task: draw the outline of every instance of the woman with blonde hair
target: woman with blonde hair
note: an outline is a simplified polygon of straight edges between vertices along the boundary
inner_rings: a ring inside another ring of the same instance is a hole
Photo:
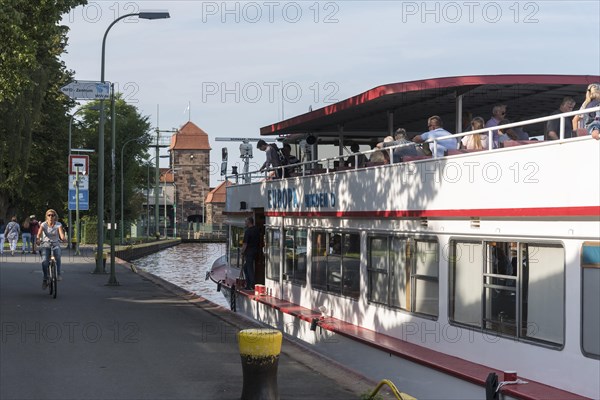
[[[575,115],[572,122],[573,126],[573,130],[577,130],[579,128],[585,128],[594,139],[599,140],[600,138],[600,111],[590,113]],[[587,86],[585,102],[584,100],[580,110],[600,106],[600,83],[593,83]]]
[[[461,148],[472,150],[479,150],[488,149],[488,134],[483,134],[475,133],[467,136],[463,136],[461,140]],[[474,117],[471,122],[471,130],[473,131],[483,129],[485,125],[485,120],[481,117]]]
[[[55,210],[51,209],[48,209],[45,214],[46,218],[45,222],[42,223],[37,234],[36,243],[40,245],[40,249],[43,257],[42,261],[43,279],[42,288],[46,289],[48,282],[48,269],[50,261],[51,253],[54,253],[58,275],[58,280],[62,280],[61,269],[61,251],[60,242],[65,240],[65,234],[62,225],[58,220],[58,216]]]

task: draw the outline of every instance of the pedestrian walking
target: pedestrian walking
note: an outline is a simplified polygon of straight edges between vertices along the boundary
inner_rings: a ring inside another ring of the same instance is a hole
[[[30,220],[31,234],[32,238],[38,237],[37,236],[40,226],[40,224],[35,215],[31,215],[29,216]],[[32,253],[35,253],[36,249],[36,241],[32,239]]]
[[[13,216],[10,221],[6,226],[4,233],[6,239],[9,243],[9,247],[12,255],[14,256],[14,252],[16,251],[17,243],[20,233],[20,227],[17,221],[17,217]]]
[[[28,253],[32,251],[32,242],[31,225],[30,218],[26,217],[21,226],[22,249],[22,254]]]
[[[2,219],[0,219],[0,255],[3,255],[4,249],[5,238],[4,233],[5,227],[4,220]]]

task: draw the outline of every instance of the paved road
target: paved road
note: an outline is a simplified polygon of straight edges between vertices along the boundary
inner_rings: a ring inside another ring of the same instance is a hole
[[[71,257],[63,251],[63,281],[59,283],[58,299],[53,299],[41,287],[42,275],[39,255],[0,256],[0,399],[240,399],[243,380],[242,371],[236,336],[238,330],[257,326],[236,314],[145,273],[135,273],[123,265],[117,265],[118,286],[106,286],[109,276],[92,274],[94,263],[91,257]],[[372,384],[288,341],[284,341],[279,367],[279,392],[282,399],[356,399],[373,388]]]

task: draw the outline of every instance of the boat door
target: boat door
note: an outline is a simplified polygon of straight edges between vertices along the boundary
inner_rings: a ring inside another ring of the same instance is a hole
[[[265,221],[264,208],[254,208],[253,210],[255,225],[259,228],[260,232],[260,238],[259,253],[255,262],[255,283],[265,285]]]

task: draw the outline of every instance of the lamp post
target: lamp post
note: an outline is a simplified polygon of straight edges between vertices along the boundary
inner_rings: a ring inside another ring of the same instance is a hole
[[[100,99],[100,118],[98,144],[98,182],[97,195],[98,223],[97,227],[98,239],[97,237],[98,244],[95,273],[102,273],[104,238],[104,140],[104,124],[105,120],[104,105],[104,101]],[[116,19],[109,25],[104,34],[102,43],[101,62],[101,82],[105,83],[105,53],[106,39],[109,31],[116,23],[125,18],[136,16],[143,19],[153,19],[170,18],[169,12],[150,12],[131,13],[126,14]],[[114,272],[114,250],[111,245],[111,273],[108,284],[111,285],[118,285]],[[112,154],[113,170],[114,168],[114,147],[113,145]],[[115,132],[113,128],[111,141],[114,145],[114,138]],[[111,183],[114,191],[114,178]],[[111,91],[111,97],[114,96],[114,91]],[[114,204],[111,211],[114,212]]]
[[[123,160],[124,153],[124,149],[127,144],[133,141],[144,140],[143,136],[138,138],[133,138],[128,140],[123,143],[121,150],[121,178],[120,182],[121,194],[120,198],[121,202],[120,207],[121,212],[120,229],[120,244],[122,245],[124,242],[124,177],[123,168],[124,158]]]

